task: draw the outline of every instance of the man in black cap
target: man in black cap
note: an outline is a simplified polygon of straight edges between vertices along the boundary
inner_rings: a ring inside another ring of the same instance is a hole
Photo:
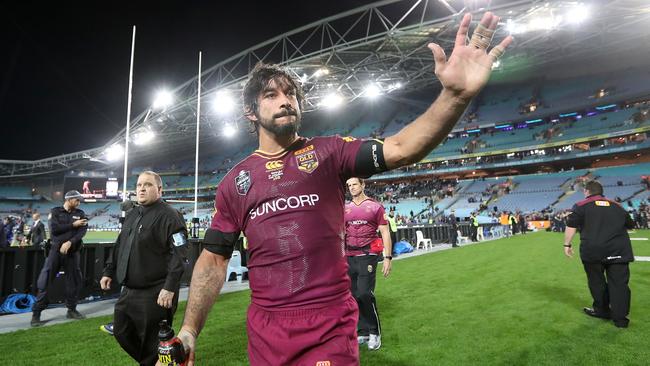
[[[66,305],[68,309],[67,319],[84,319],[85,317],[76,310],[77,300],[82,284],[82,279],[80,267],[80,257],[79,253],[82,245],[82,239],[86,233],[88,221],[84,212],[78,208],[83,196],[77,191],[72,190],[64,195],[65,201],[62,207],[56,207],[51,210],[49,222],[51,241],[51,249],[37,281],[38,292],[36,301],[32,308],[33,314],[30,326],[42,326],[45,322],[40,319],[41,312],[47,308],[49,301],[47,290],[58,274],[61,267],[65,271]]]
[[[589,316],[606,319],[612,319],[616,327],[627,328],[629,323],[627,316],[630,308],[630,299],[631,293],[628,285],[630,276],[629,265],[634,259],[630,240],[627,230],[634,228],[634,222],[626,211],[616,202],[603,197],[603,187],[596,181],[589,181],[584,188],[585,200],[578,202],[573,208],[567,219],[564,244],[565,255],[571,258],[573,254],[571,241],[577,230],[580,229],[580,254],[587,277],[590,291],[593,298],[593,308],[585,307],[584,312]]]
[[[100,281],[101,289],[108,290],[114,282],[123,288],[114,310],[113,333],[120,346],[135,360],[142,365],[154,365],[157,360],[159,321],[166,320],[171,327],[178,301],[181,277],[188,262],[187,232],[183,216],[179,211],[162,201],[162,180],[156,172],[146,171],[139,175],[137,183],[137,197],[139,206],[134,207],[127,214]]]

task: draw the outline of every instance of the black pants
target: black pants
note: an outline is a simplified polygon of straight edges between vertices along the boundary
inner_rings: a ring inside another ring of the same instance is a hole
[[[79,252],[71,253],[64,255],[59,252],[60,245],[53,245],[37,280],[37,287],[38,289],[36,301],[32,307],[32,310],[36,316],[48,307],[49,303],[48,289],[57,277],[61,268],[65,273],[65,287],[66,307],[71,310],[76,310],[79,293],[82,286],[82,277],[80,267],[80,256]]]
[[[604,314],[610,314],[612,319],[616,323],[628,324],[627,315],[629,314],[631,293],[630,289],[628,285],[630,276],[629,267],[628,263],[605,264],[597,263],[583,263],[584,268],[587,275],[589,289],[593,298],[593,307],[595,311]]]
[[[349,266],[348,271],[351,281],[351,291],[358,304],[359,310],[359,321],[357,327],[359,336],[367,336],[371,334],[381,335],[380,323],[374,293],[376,278],[376,272],[379,256],[373,255],[365,255],[363,256],[356,256],[348,257],[348,262]]]
[[[471,240],[474,242],[478,241],[477,237],[478,231],[478,227],[473,225],[470,227],[471,233]]]
[[[451,245],[452,243],[452,246],[457,246],[458,242],[458,235],[457,230],[452,227],[449,230],[449,240]]]
[[[175,291],[172,308],[168,309],[162,307],[157,304],[157,299],[162,285],[144,289],[131,289],[124,286],[119,299],[115,305],[113,325],[115,338],[123,349],[135,360],[141,365],[154,365],[157,361],[159,321],[166,319],[171,327],[174,314],[176,310],[178,301],[178,289]]]

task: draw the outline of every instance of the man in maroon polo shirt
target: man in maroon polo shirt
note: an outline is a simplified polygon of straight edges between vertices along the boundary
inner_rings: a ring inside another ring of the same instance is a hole
[[[346,232],[345,241],[346,254],[348,263],[348,272],[351,282],[351,291],[359,307],[359,321],[357,327],[359,345],[366,344],[369,350],[378,350],[381,346],[381,327],[374,294],[376,278],[376,268],[383,252],[383,274],[386,278],[391,271],[392,253],[392,245],[388,223],[383,205],[367,196],[364,191],[365,184],[362,178],[354,177],[345,182],[353,199],[345,205],[344,215]],[[380,237],[376,234],[380,231]]]
[[[344,181],[353,176],[365,177],[419,161],[446,137],[473,98],[488,81],[493,63],[513,40],[509,36],[489,52],[485,52],[500,18],[486,12],[467,46],[466,40],[472,16],[467,13],[461,22],[454,49],[448,61],[440,45],[429,44],[435,61],[435,72],[443,87],[439,96],[429,109],[398,133],[385,139],[364,141],[336,136],[306,139],[297,134],[301,120],[302,90],[291,74],[277,66],[260,64],[253,70],[243,92],[244,113],[258,134],[260,148],[234,167],[219,184],[215,204],[216,212],[204,240],[205,248],[195,264],[183,326],[178,335],[189,353],[190,365],[194,364],[195,342],[224,282],[228,261],[240,232],[244,232],[249,241],[249,275],[252,294],[247,323],[249,361],[253,365],[359,365],[356,334],[357,304],[351,295],[344,248]]]

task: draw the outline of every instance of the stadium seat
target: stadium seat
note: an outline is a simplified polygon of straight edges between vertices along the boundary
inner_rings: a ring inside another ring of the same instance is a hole
[[[229,280],[231,273],[235,273],[237,277],[237,282],[242,283],[243,273],[249,272],[248,271],[247,267],[241,266],[241,253],[238,251],[233,251],[232,255],[228,264],[226,280]]]
[[[459,244],[464,243],[468,243],[470,241],[469,237],[465,236],[462,236],[462,234],[460,230],[457,230],[457,234],[458,242]]]
[[[484,233],[484,228],[480,226],[477,229],[477,240],[479,241],[483,241],[485,240]]]
[[[419,249],[421,244],[423,249],[427,249],[427,250],[433,247],[432,241],[428,238],[424,238],[423,232],[417,229],[416,234],[416,240],[417,244],[416,245],[416,249]]]

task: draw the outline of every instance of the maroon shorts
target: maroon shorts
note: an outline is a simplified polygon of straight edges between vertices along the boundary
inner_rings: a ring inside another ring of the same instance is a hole
[[[288,366],[292,365],[301,366],[359,366],[359,355],[356,334],[358,315],[358,308],[355,299],[349,295],[343,302],[325,308],[302,310],[278,311],[267,311],[253,304],[249,306],[247,324],[249,361],[252,366]]]

